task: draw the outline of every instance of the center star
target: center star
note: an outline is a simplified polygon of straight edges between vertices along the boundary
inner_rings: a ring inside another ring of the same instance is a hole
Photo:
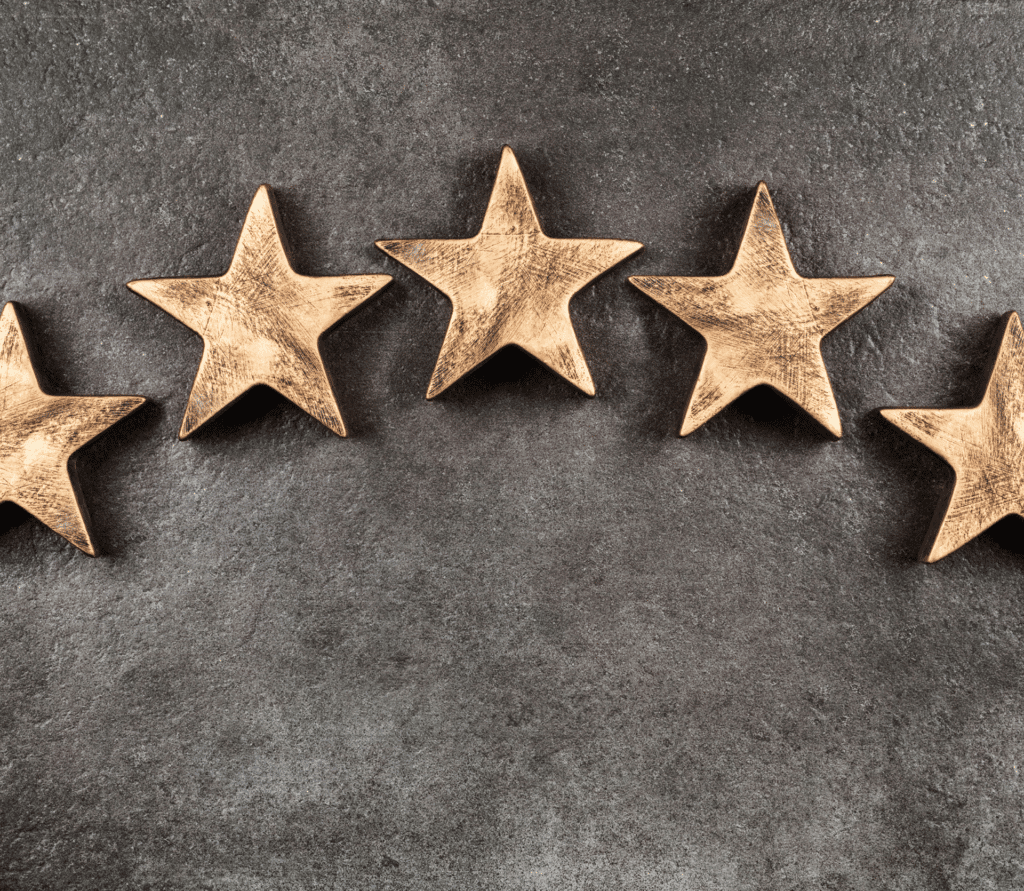
[[[497,176],[480,231],[470,239],[426,239],[377,241],[377,246],[442,291],[452,301],[453,311],[426,397],[433,398],[505,346],[516,344],[590,396],[596,391],[569,316],[569,300],[584,286],[643,247],[639,242],[607,239],[550,238],[544,234],[521,171],[510,147],[504,146]]]
[[[734,265],[723,277],[673,277],[633,276],[629,281],[699,332],[706,340],[707,352],[689,400],[680,432],[681,437],[693,432],[747,390],[766,383],[802,407],[834,436],[841,436],[841,422],[820,349],[821,338],[884,292],[895,281],[890,275],[864,278],[808,279],[797,274],[767,188],[762,181],[758,188]]]
[[[160,307],[203,337],[204,349],[178,438],[185,439],[251,388],[262,383],[274,389],[342,437],[347,434],[318,345],[321,335],[392,280],[386,275],[311,277],[298,274],[291,267],[270,187],[262,185],[252,201],[228,272],[219,277],[139,280],[128,283],[129,288]]]
[[[1024,515],[1024,332],[1016,312],[1004,316],[998,343],[998,352],[991,364],[991,371],[983,399],[975,407],[950,409],[920,408],[884,409],[881,413],[885,418],[947,461],[955,471],[955,483],[945,504],[939,507],[920,558],[929,564],[941,559],[1008,515]]]

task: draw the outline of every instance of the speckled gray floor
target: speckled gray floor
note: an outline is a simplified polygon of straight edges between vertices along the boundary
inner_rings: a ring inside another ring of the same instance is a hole
[[[85,3],[3,0],[0,63],[0,297],[21,302],[50,385],[63,393],[141,393],[156,400],[82,453],[81,474],[102,557],[90,560],[10,504],[0,511],[0,887],[7,889],[677,889],[699,891],[971,891],[1024,887],[1023,521],[1009,520],[933,567],[914,560],[950,473],[940,460],[879,419],[879,405],[962,405],[978,397],[996,320],[1024,294],[1024,10],[1017,2],[526,2]],[[301,273],[391,273],[396,282],[323,340],[352,439],[342,441],[270,391],[253,393],[190,442],[174,439],[201,351],[200,338],[123,286],[131,278],[222,273],[250,199],[261,181],[274,185]],[[782,398],[755,391],[685,441],[674,436],[702,353],[701,338],[626,283],[627,274],[714,274],[728,269],[757,180],[770,185],[798,270],[811,277],[894,273],[895,287],[824,341],[847,435],[834,442]],[[477,229],[503,142],[514,146],[549,235],[638,238],[647,249],[574,298],[571,313],[599,390],[590,400],[524,355],[502,355],[429,404],[423,397],[450,311],[445,298],[372,247],[377,237],[464,237]]]

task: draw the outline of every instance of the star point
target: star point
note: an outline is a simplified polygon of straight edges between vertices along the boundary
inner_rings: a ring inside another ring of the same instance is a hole
[[[75,459],[76,452],[147,401],[143,396],[54,396],[39,386],[16,303],[8,302],[0,313],[0,502],[14,502],[91,557],[97,554],[90,532],[88,514],[76,483]]]
[[[452,302],[452,315],[426,395],[431,400],[504,347],[514,345],[522,348],[586,394],[594,395],[595,387],[569,316],[569,301],[583,287],[642,248],[639,242],[610,239],[549,238],[543,230],[513,150],[505,145],[480,231],[470,239],[397,239],[377,241],[376,246],[442,291]]]
[[[726,275],[697,277],[663,276],[631,276],[630,282],[703,335],[708,348],[689,399],[679,435],[691,434],[742,394],[759,385],[769,385],[805,410],[833,436],[841,437],[841,421],[819,346],[823,337],[886,290],[894,280],[892,276],[822,279],[803,278],[795,269],[767,186],[762,182],[758,185],[734,264]]]
[[[931,564],[956,550],[1009,514],[1024,515],[1024,330],[1016,313],[1010,312],[1002,319],[984,396],[976,406],[965,408],[893,408],[880,410],[883,417],[945,460],[954,469],[955,481],[944,504],[940,504],[923,545],[920,559]]]
[[[293,271],[271,188],[261,184],[252,201],[227,273],[216,277],[138,280],[127,283],[131,290],[168,312],[203,338],[204,350],[179,433],[180,440],[188,437],[254,386],[262,384],[271,387],[343,438],[347,433],[318,344],[321,335],[393,280],[388,275],[363,275],[311,277]]]

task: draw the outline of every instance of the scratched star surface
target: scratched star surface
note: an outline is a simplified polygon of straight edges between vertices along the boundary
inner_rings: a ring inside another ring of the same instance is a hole
[[[251,203],[229,270],[220,277],[132,280],[127,286],[175,317],[204,338],[204,352],[189,398],[178,437],[185,439],[253,387],[262,384],[276,390],[342,437],[347,432],[317,343],[322,334],[391,281],[390,275],[313,277],[296,274],[290,265],[270,187],[261,186]]]
[[[54,531],[88,554],[97,554],[89,529],[88,513],[76,485],[74,459],[77,451],[146,402],[141,396],[84,397],[51,395],[40,389],[15,303],[6,303],[0,316],[0,502],[12,502],[22,507]]]
[[[922,560],[931,563],[945,557],[1008,515],[1024,515],[1024,335],[1018,315],[1012,311],[1005,316],[997,341],[998,347],[982,401],[974,407],[957,409],[923,408],[883,409],[882,415],[913,438],[943,458],[955,470],[955,480],[944,505],[940,505],[922,550]]]
[[[837,438],[842,432],[840,415],[820,350],[820,339],[887,289],[894,280],[891,276],[851,279],[803,278],[795,270],[767,187],[762,182],[758,187],[735,262],[727,274],[720,277],[682,277],[632,276],[630,281],[699,332],[707,341],[707,352],[687,405],[680,436],[695,431],[740,395],[758,385],[767,384],[794,401]]]
[[[377,241],[377,246],[430,282],[452,300],[453,312],[426,395],[431,399],[505,346],[520,346],[588,395],[595,395],[595,386],[569,316],[569,299],[587,284],[642,248],[639,242],[608,239],[551,238],[544,235],[531,197],[511,147],[505,147],[480,232],[471,239],[421,239]]]

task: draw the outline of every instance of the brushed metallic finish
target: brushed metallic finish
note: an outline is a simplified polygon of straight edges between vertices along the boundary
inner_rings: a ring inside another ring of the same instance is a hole
[[[482,225],[475,237],[464,239],[381,240],[377,246],[442,291],[451,301],[454,309],[426,396],[430,400],[502,348],[511,344],[521,347],[588,395],[595,394],[595,387],[571,322],[568,309],[570,300],[584,286],[643,247],[640,242],[606,239],[549,238],[543,232],[531,197],[511,147],[505,146]]]
[[[271,188],[262,184],[252,201],[228,271],[218,277],[139,280],[128,283],[129,288],[157,305],[203,337],[204,352],[187,405],[178,438],[185,439],[255,385],[264,384],[276,390],[340,436],[347,434],[329,376],[318,348],[320,336],[392,280],[388,275],[357,275],[330,277],[311,277],[298,274],[292,269]]]
[[[1009,514],[1024,515],[1024,330],[1016,313],[1010,312],[1004,316],[990,368],[988,382],[982,399],[975,407],[951,409],[917,408],[894,408],[881,410],[885,418],[944,459],[955,470],[955,480],[944,503],[940,504],[922,548],[921,560],[931,563],[943,558]]]
[[[708,347],[680,428],[681,437],[693,432],[747,390],[766,383],[798,404],[837,438],[842,432],[839,413],[820,350],[821,338],[873,300],[892,284],[894,277],[808,279],[797,274],[766,185],[761,182],[757,191],[735,262],[727,275],[712,277],[633,276],[628,280],[702,334]]]
[[[88,513],[78,488],[75,467],[75,453],[114,424],[144,404],[147,400],[140,396],[59,396],[46,393],[39,385],[16,304],[9,301],[0,314],[0,492],[0,502],[15,502],[75,546],[92,556],[97,555],[89,530]]]

